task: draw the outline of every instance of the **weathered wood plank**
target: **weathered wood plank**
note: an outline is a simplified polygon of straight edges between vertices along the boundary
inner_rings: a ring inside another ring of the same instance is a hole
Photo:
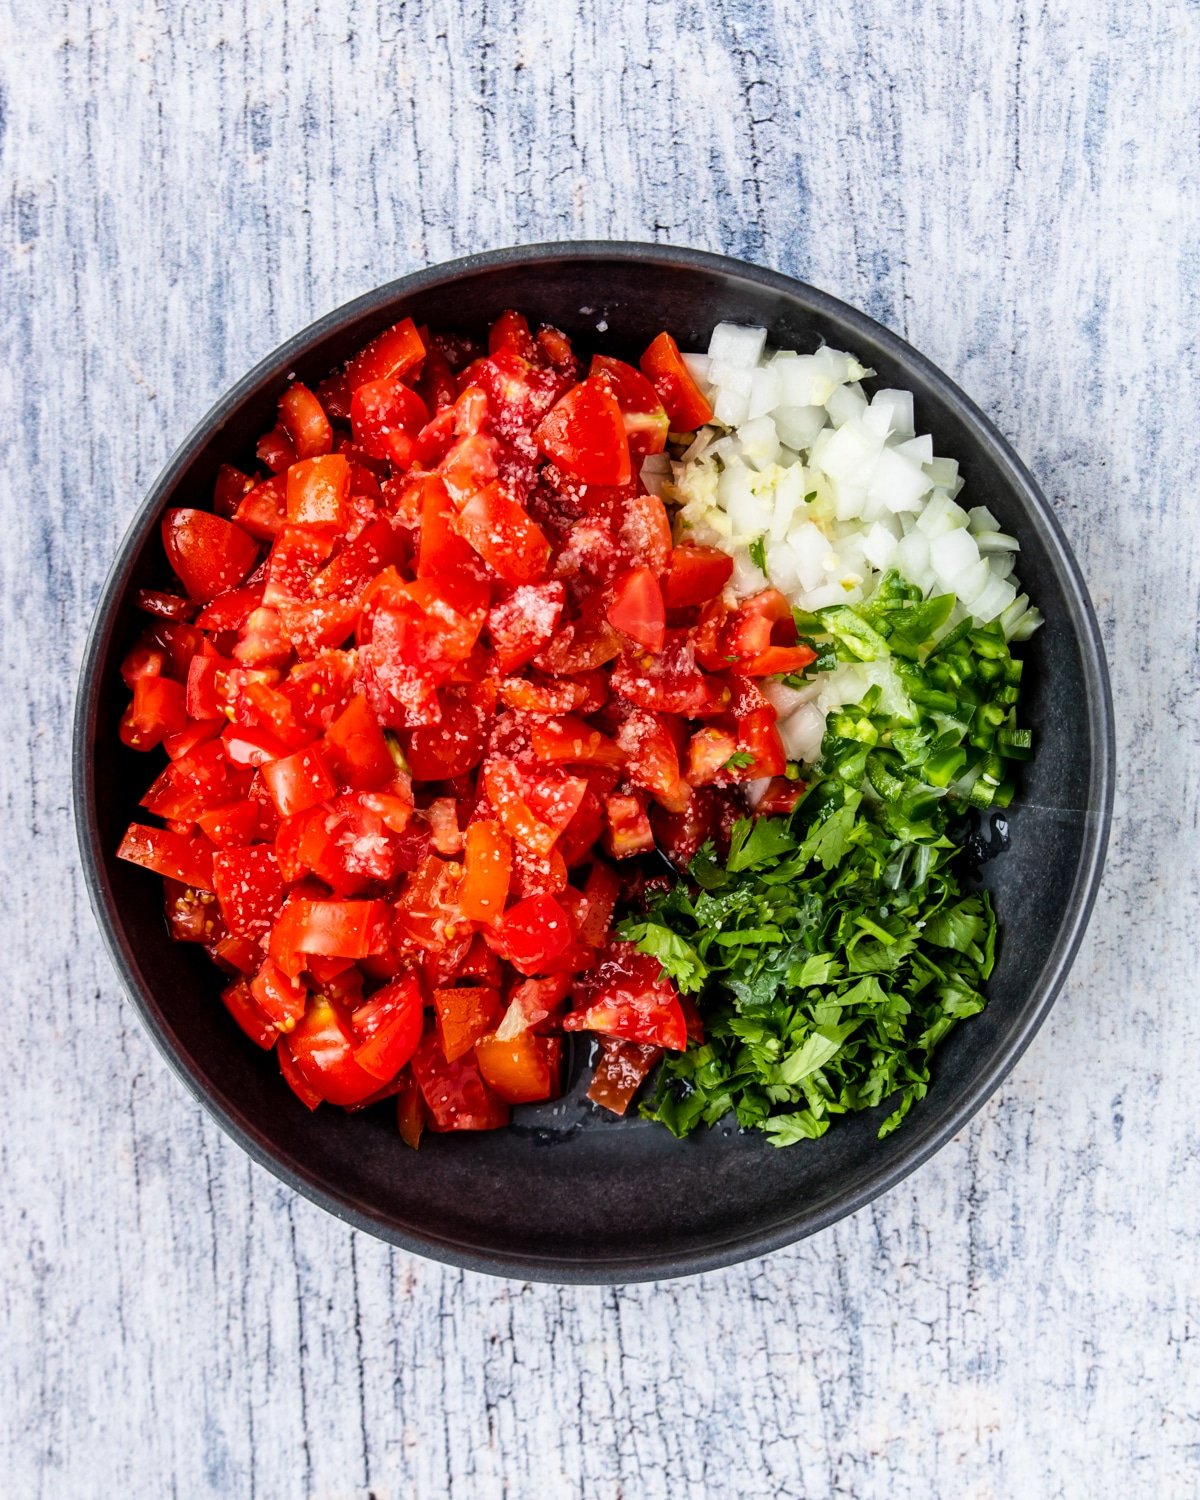
[[[141,0],[20,0],[0,11],[0,461],[5,951],[2,965],[19,1053],[4,1064],[7,1126],[0,1136],[0,1470],[13,1497],[568,1497],[1189,1494],[1200,1480],[1194,1053],[1199,536],[1194,491],[1200,14],[1182,0],[1133,9],[1110,0],[786,4],[613,0],[598,5],[322,1],[301,7],[246,0],[178,8]],[[925,350],[996,416],[1052,495],[1088,574],[1113,658],[1123,778],[1107,886],[1068,992],[1018,1072],[968,1131],[889,1198],[788,1254],[684,1283],[610,1291],[524,1286],[441,1270],[351,1233],[250,1165],[184,1097],[119,999],[76,875],[66,752],[75,664],[106,566],[139,495],[181,433],[248,364],[318,313],[410,267],[494,244],[583,235],[672,240],[738,253],[800,275],[867,308]]]

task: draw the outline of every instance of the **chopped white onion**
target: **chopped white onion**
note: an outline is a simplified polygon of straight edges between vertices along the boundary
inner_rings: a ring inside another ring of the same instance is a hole
[[[713,329],[707,354],[713,362],[749,371],[759,364],[768,334],[765,328],[744,326],[730,323],[720,323]],[[714,374],[713,383],[719,383]]]

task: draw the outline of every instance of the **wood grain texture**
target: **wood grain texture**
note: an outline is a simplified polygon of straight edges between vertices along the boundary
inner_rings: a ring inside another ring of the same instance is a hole
[[[1200,535],[1195,494],[1200,201],[1196,127],[1200,10],[1182,0],[1130,7],[1117,0],[881,0],[559,3],[224,0],[186,7],[141,0],[12,0],[0,9],[0,549],[4,978],[9,1014],[0,1161],[0,1489],[15,1500],[178,1497],[691,1500],[711,1496],[1188,1496],[1200,1489],[1200,1137],[1195,1108]],[[643,237],[724,250],[797,274],[867,309],[927,352],[996,418],[1051,495],[1089,578],[1114,667],[1122,782],[1105,889],[1071,982],[1039,1040],[977,1121],[917,1175],[850,1221],[774,1258],[687,1282],[608,1291],[520,1285],[444,1270],[359,1236],[285,1190],[226,1141],[170,1076],[121,998],[82,895],[69,809],[68,730],[81,639],[108,563],[139,497],[178,438],[249,364],[319,313],[409,268],[487,246],[568,236]]]

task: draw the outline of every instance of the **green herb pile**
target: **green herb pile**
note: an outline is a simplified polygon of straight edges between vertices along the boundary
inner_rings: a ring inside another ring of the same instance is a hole
[[[876,680],[857,705],[830,713],[818,766],[791,816],[739,821],[724,864],[706,844],[683,880],[653,899],[646,914],[625,920],[621,932],[659,960],[684,993],[697,997],[707,1042],[666,1060],[646,1113],[680,1136],[734,1112],[741,1126],[762,1128],[777,1146],[822,1136],[836,1114],[892,1104],[878,1134],[889,1134],[929,1088],[931,1054],[955,1023],[985,1007],[982,986],[993,968],[997,925],[986,891],[966,891],[958,878],[969,807],[1005,807],[1013,796],[1008,763],[1029,755],[1030,738],[1014,718],[1022,663],[1012,657],[999,624],[976,628],[969,619],[950,629],[954,596],[930,599],[889,573],[869,602],[796,617],[819,656],[809,673],[844,663],[875,663]]]

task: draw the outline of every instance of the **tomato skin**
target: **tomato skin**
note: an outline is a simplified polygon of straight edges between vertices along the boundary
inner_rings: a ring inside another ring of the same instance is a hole
[[[664,331],[655,338],[645,351],[640,361],[640,368],[654,387],[666,410],[672,430],[679,432],[690,432],[710,421],[713,414],[712,409],[687,367],[676,343],[670,334]]]
[[[249,535],[234,523],[208,512],[181,508],[168,510],[164,516],[161,529],[164,546],[170,563],[190,598],[206,602],[241,582],[257,558],[257,545]]]
[[[608,622],[651,652],[660,652],[664,643],[666,627],[665,605],[658,579],[649,567],[637,567],[621,575],[615,582],[613,599],[607,611]]]
[[[218,850],[213,859],[213,881],[223,917],[231,933],[252,939],[260,939],[267,934],[283,903],[284,886],[274,851],[268,844]]]
[[[360,1066],[355,1059],[356,1040],[348,1022],[332,1004],[315,996],[291,1033],[280,1040],[279,1049],[288,1056],[307,1085],[322,1101],[345,1107],[359,1103],[378,1090],[379,1080]]]
[[[560,1038],[535,1035],[528,1030],[508,1040],[500,1040],[494,1036],[484,1037],[475,1044],[475,1056],[481,1075],[498,1097],[511,1104],[536,1102],[556,1097],[560,1091],[559,1078],[562,1045]]]
[[[351,1015],[351,1026],[359,1040],[354,1056],[357,1064],[379,1081],[390,1081],[408,1064],[420,1040],[424,1024],[424,997],[419,981],[412,975],[406,975],[380,989]]]
[[[309,388],[297,381],[286,391],[279,404],[280,421],[290,438],[297,458],[302,460],[329,453],[332,449],[333,431],[328,417],[319,400]]]
[[[458,530],[467,543],[508,583],[518,585],[535,583],[544,575],[550,554],[550,545],[542,531],[523,508],[507,496],[498,481],[494,481],[470,497],[459,513]]]
[[[718,548],[694,543],[682,543],[673,548],[668,569],[662,583],[664,600],[668,609],[684,608],[705,603],[720,594],[732,575],[733,558]]]
[[[369,382],[390,378],[402,378],[418,365],[425,356],[426,348],[411,318],[406,317],[381,333],[347,363],[345,377],[348,388],[352,391]]]
[[[213,891],[213,847],[206,839],[186,836],[169,830],[131,823],[117,850],[118,857],[141,866],[158,874],[204,891]]]
[[[473,1055],[469,1054],[450,1064],[443,1056],[435,1034],[426,1032],[412,1059],[412,1075],[419,1088],[429,1115],[429,1127],[436,1132],[501,1128],[509,1122],[509,1107],[494,1094],[483,1079]]]
[[[242,499],[255,485],[255,479],[229,464],[223,463],[218,467],[213,496],[213,508],[216,514],[227,519],[232,519]]]
[[[532,434],[541,451],[567,472],[587,484],[618,486],[628,484],[632,477],[632,462],[621,409],[608,384],[598,377],[590,377],[573,387],[553,406]]]
[[[667,978],[658,960],[638,951],[633,943],[615,940],[605,949],[599,964],[575,985],[575,999],[580,1008],[564,1017],[563,1028],[568,1031],[588,1029],[640,1043],[683,1052],[687,1044],[686,1024],[675,985]]]

